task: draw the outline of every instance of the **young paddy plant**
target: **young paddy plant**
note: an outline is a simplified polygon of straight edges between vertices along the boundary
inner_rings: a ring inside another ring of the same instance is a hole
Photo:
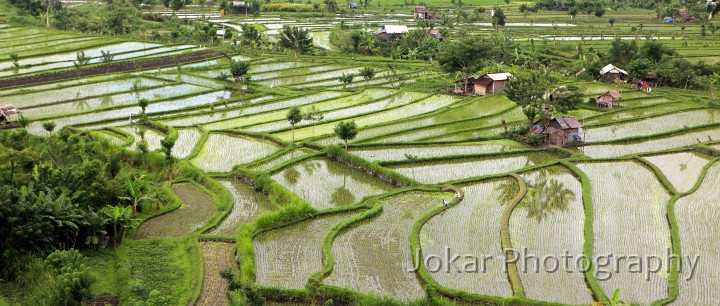
[[[365,196],[380,194],[391,190],[392,186],[359,170],[345,166],[337,162],[321,159],[313,159],[292,165],[273,175],[272,178],[280,184],[312,204],[316,209],[326,209],[345,206],[360,202]]]
[[[674,302],[678,304],[701,304],[712,303],[720,298],[720,292],[715,290],[720,284],[715,272],[716,268],[714,263],[720,260],[720,253],[716,247],[720,242],[720,227],[717,221],[719,217],[718,200],[720,196],[720,170],[720,163],[716,162],[704,171],[704,179],[695,186],[692,193],[677,200],[674,206],[677,217],[677,222],[683,257],[687,256],[698,260],[697,267],[694,271],[689,268],[687,262],[683,262],[682,270],[679,276],[679,294]]]
[[[413,259],[414,254],[410,254],[410,230],[414,221],[421,215],[433,208],[440,206],[443,199],[451,199],[453,195],[449,193],[437,193],[409,192],[382,200],[383,209],[379,216],[353,226],[336,237],[332,245],[332,251],[335,263],[332,273],[324,280],[325,284],[351,289],[362,293],[393,297],[402,301],[410,301],[424,297],[424,292],[415,275],[411,272],[414,268]]]
[[[433,280],[443,287],[453,290],[460,290],[471,293],[501,297],[509,297],[514,295],[506,274],[504,260],[497,260],[504,255],[500,239],[500,220],[507,203],[501,201],[502,193],[499,188],[504,183],[514,183],[508,179],[478,183],[461,187],[465,195],[464,200],[457,205],[450,207],[447,211],[428,220],[421,229],[420,238],[420,246],[425,257],[431,254],[442,256],[449,250],[451,254],[471,254],[476,257],[482,262],[483,257],[493,256],[496,260],[487,260],[485,266],[477,265],[478,273],[462,273],[464,258],[448,271],[447,265],[429,273]],[[461,273],[456,269],[461,267]]]
[[[230,172],[234,166],[249,163],[268,155],[278,150],[278,147],[258,140],[251,140],[243,137],[239,137],[222,134],[211,134],[198,155],[190,161],[195,165],[204,171],[213,172]]]
[[[695,153],[689,152],[645,156],[643,158],[652,163],[662,171],[662,172],[679,192],[687,192],[696,184],[704,168],[709,162],[709,160]]]
[[[260,285],[290,289],[300,289],[304,288],[310,276],[323,268],[323,253],[322,249],[323,239],[334,225],[352,216],[350,213],[338,214],[313,218],[296,224],[265,232],[257,236],[252,242],[255,255],[256,271],[256,283]]]
[[[560,167],[552,167],[522,175],[528,186],[528,192],[511,216],[509,228],[513,248],[539,257],[562,254],[566,250],[571,254],[583,254],[583,245],[584,215],[581,184],[568,170]],[[525,295],[529,299],[569,304],[588,304],[592,302],[592,296],[587,292],[583,274],[576,271],[567,272],[563,269],[553,272],[548,271],[541,262],[532,260],[520,260],[517,264]]]
[[[636,162],[600,162],[579,164],[578,166],[590,179],[593,208],[594,247],[593,254],[598,255],[616,254],[621,255],[641,254],[643,256],[653,255],[667,262],[667,250],[671,247],[670,238],[670,230],[667,220],[666,204],[670,200],[670,196],[651,171]],[[604,271],[612,271],[612,277],[603,279],[607,274],[597,277],[600,285],[608,295],[617,288],[623,288],[623,296],[625,300],[646,304],[667,297],[669,283],[666,275],[631,273],[628,265],[612,260],[607,267],[603,267]]]

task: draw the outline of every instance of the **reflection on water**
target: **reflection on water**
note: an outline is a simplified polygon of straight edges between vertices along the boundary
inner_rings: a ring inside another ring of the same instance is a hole
[[[576,196],[574,192],[568,188],[561,182],[551,176],[547,169],[539,172],[535,179],[531,182],[527,182],[528,191],[518,207],[526,209],[528,218],[535,219],[538,223],[549,216],[553,215],[558,212],[564,212],[568,210],[570,201],[575,200]],[[496,188],[500,193],[497,199],[504,205],[517,195],[519,191],[519,186],[515,180],[507,180]]]

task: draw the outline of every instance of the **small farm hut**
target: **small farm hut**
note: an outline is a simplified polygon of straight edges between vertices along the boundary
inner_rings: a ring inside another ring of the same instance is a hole
[[[504,90],[507,80],[512,77],[512,74],[503,72],[504,73],[497,73],[487,74],[480,76],[474,76],[465,78],[455,81],[455,88],[454,92],[457,94],[478,95],[482,96],[482,95],[498,93]]]
[[[429,19],[427,20],[437,19],[436,16],[429,12],[425,6],[416,6],[414,10],[413,15],[415,19]]]
[[[21,111],[12,105],[10,104],[3,104],[1,105],[0,106],[0,124],[6,124],[11,121],[10,120],[10,116],[12,115],[16,115],[19,117],[21,113]]]
[[[629,75],[626,71],[621,69],[617,67],[612,64],[608,64],[600,70],[600,74],[602,79],[609,82],[613,82],[617,79],[623,80]]]
[[[548,119],[542,119],[536,122],[531,128],[530,134],[544,135],[545,141],[552,145],[562,146],[573,143],[580,143],[584,141],[584,132],[582,126],[574,116],[569,116],[567,117],[563,117]]]
[[[430,29],[432,30],[428,31],[428,35],[433,38],[440,40],[438,41],[443,41],[444,39],[441,33],[440,33],[438,29]]]
[[[605,93],[601,95],[596,98],[596,102],[599,107],[613,108],[614,105],[616,100],[618,101],[622,99],[622,95],[619,91],[615,90],[610,90]]]
[[[378,38],[382,40],[393,41],[397,39],[403,35],[408,33],[408,27],[403,25],[383,25],[378,32]]]

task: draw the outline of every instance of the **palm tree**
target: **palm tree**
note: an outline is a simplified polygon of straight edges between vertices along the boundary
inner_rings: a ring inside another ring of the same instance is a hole
[[[52,133],[56,127],[56,123],[52,121],[49,121],[42,123],[42,127],[49,133]]]
[[[711,90],[711,98],[714,104],[717,100],[718,87],[720,87],[720,74],[716,73],[712,73],[714,74],[710,77],[709,85],[711,86],[710,92]]]
[[[130,207],[114,206],[107,206],[100,211],[106,216],[106,222],[113,225],[113,238],[114,248],[117,248],[118,236],[118,230],[120,230],[120,235],[121,237],[120,241],[124,240],[127,230],[133,228],[134,226],[135,219],[131,218],[132,211],[131,211]]]
[[[146,191],[149,189],[149,183],[145,176],[141,176],[137,178],[130,178],[126,180],[125,185],[128,196],[119,197],[121,200],[125,200],[131,203],[133,215],[137,214],[137,206],[146,201],[150,199]]]
[[[308,52],[312,47],[313,41],[309,34],[309,30],[297,27],[284,26],[279,39],[279,45],[286,49],[292,50],[295,58],[297,59],[298,55],[304,53]]]
[[[250,62],[248,61],[239,61],[231,60],[230,67],[231,73],[233,76],[236,82],[241,81],[242,81],[244,76],[246,75],[250,68]]]

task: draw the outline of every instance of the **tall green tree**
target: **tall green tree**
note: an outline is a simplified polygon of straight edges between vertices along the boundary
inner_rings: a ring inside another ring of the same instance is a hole
[[[286,118],[291,125],[292,127],[292,142],[294,145],[294,131],[295,125],[303,120],[303,115],[299,107],[295,106],[289,110],[286,116]]]
[[[255,48],[259,47],[262,43],[263,36],[256,26],[251,24],[246,24],[242,26],[241,43],[246,46],[250,47]]]
[[[137,103],[138,103],[138,105],[141,109],[141,119],[145,119],[146,111],[146,109],[149,105],[149,100],[145,99],[139,99]]]
[[[545,96],[548,89],[554,81],[553,77],[540,71],[533,71],[526,73],[519,73],[515,75],[508,81],[504,90],[509,99],[519,105],[527,118],[529,125],[533,124],[536,118],[542,114],[544,105],[546,105]]]
[[[344,141],[345,145],[345,151],[349,150],[348,149],[348,141],[353,139],[357,136],[358,132],[358,128],[354,121],[348,122],[340,122],[334,129],[335,134],[342,140]]]
[[[461,40],[448,43],[442,51],[438,55],[438,60],[442,69],[447,72],[457,72],[462,74],[465,80],[465,87],[467,92],[468,85],[467,78],[471,75],[479,71],[490,64],[493,60],[497,52],[496,46],[487,40],[469,37]]]
[[[495,32],[498,32],[500,26],[505,26],[506,22],[506,17],[504,12],[499,6],[495,6],[494,9],[494,13],[492,17],[492,24],[495,30]]]
[[[312,49],[313,41],[309,34],[309,30],[298,27],[284,26],[284,27],[280,34],[279,41],[279,45],[283,48],[288,49],[292,51],[295,58],[297,58],[299,54],[303,54],[308,52]]]

